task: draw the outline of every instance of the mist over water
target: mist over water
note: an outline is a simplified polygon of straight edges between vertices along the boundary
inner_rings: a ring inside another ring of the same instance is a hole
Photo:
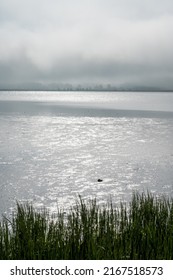
[[[158,195],[164,194],[173,197],[173,93],[105,92],[0,92],[0,213],[9,212],[14,205],[16,200],[21,201],[32,201],[36,207],[45,206],[56,212],[58,206],[67,209],[74,203],[79,194],[84,198],[97,198],[99,203],[105,203],[111,198],[114,202],[129,201],[133,191],[150,191]],[[104,180],[99,183],[97,179]]]

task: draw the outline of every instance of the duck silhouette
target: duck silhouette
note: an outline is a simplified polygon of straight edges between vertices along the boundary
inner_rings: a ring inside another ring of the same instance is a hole
[[[97,182],[102,182],[103,180],[102,179],[98,179]]]

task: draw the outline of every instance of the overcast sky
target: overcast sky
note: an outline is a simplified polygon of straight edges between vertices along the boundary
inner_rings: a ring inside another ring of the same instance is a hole
[[[0,0],[0,86],[5,85],[22,82],[31,83],[39,82],[48,83],[100,83],[104,84],[109,83],[116,85],[130,84],[152,86],[173,87],[173,0],[167,0],[49,0]]]

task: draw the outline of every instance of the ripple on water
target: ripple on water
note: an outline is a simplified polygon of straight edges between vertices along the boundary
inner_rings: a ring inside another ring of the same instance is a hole
[[[74,203],[79,195],[85,198],[90,198],[95,197],[102,203],[111,197],[118,201],[121,199],[128,201],[131,193],[136,190],[140,191],[149,189],[154,192],[165,193],[171,195],[173,194],[173,173],[172,171],[173,163],[171,154],[173,146],[172,140],[173,136],[173,132],[172,119],[126,118],[108,118],[44,116],[24,116],[22,117],[15,117],[6,119],[5,122],[0,120],[1,128],[4,134],[1,134],[0,159],[0,172],[1,178],[0,182],[1,192],[0,200],[1,212],[12,205],[11,204],[14,199],[25,200],[32,200],[37,207],[45,205],[54,211],[57,206],[68,208]],[[104,181],[100,183],[96,182],[99,178]]]

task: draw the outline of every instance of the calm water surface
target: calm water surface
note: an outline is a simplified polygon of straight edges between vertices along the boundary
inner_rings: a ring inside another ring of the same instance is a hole
[[[79,194],[84,198],[96,198],[101,203],[107,202],[110,198],[116,202],[129,200],[133,191],[150,191],[158,195],[164,194],[173,197],[173,93],[103,92],[0,92],[0,214],[9,212],[14,206],[16,200],[23,201],[32,201],[36,207],[45,206],[56,212],[58,206],[67,209],[74,203]],[[96,182],[99,178],[104,181],[100,183]]]

